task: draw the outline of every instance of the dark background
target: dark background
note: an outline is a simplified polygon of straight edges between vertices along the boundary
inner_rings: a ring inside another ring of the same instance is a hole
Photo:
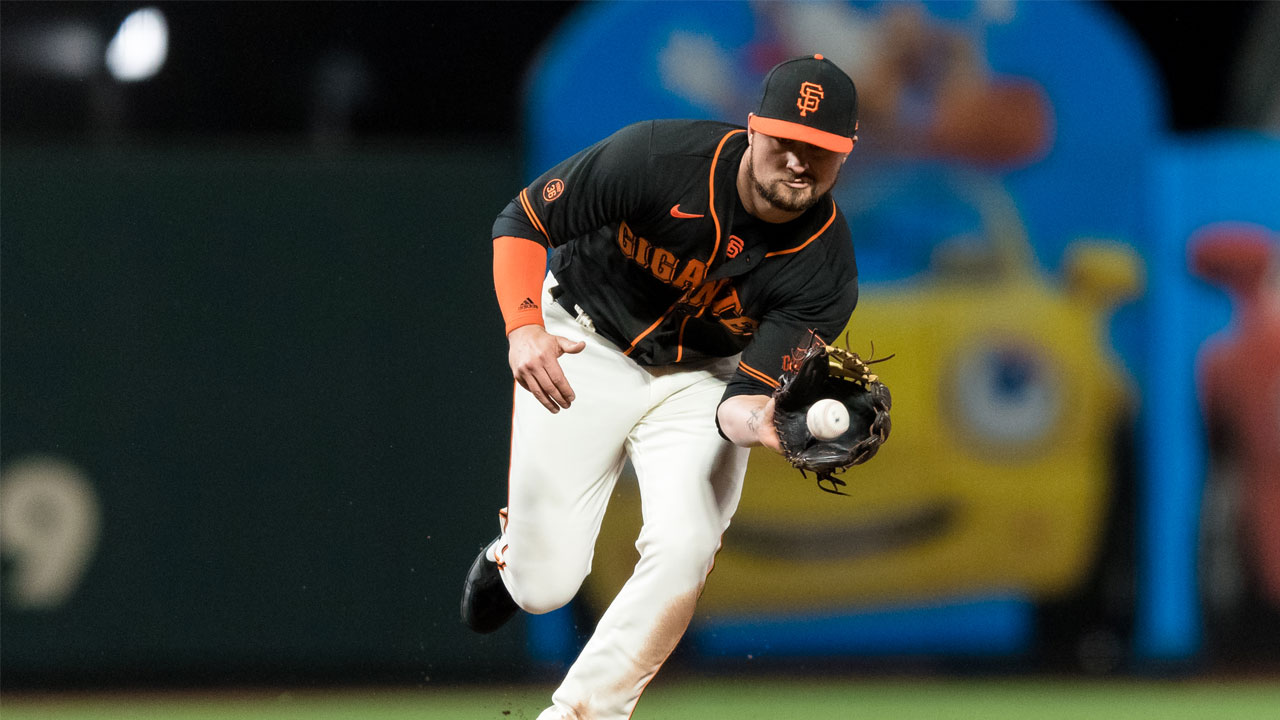
[[[233,135],[297,135],[312,131],[318,67],[326,57],[356,58],[365,80],[345,126],[351,140],[428,138],[461,135],[507,135],[518,132],[521,81],[539,46],[578,2],[158,2],[170,25],[171,43],[167,62],[157,78],[111,91],[120,95],[105,101],[95,79],[52,81],[15,72],[7,61],[1,101],[4,134],[81,136],[109,129],[108,136]],[[1181,132],[1230,125],[1230,79],[1241,38],[1263,2],[1221,2],[1108,2],[1103,4],[1140,39],[1158,67],[1169,102],[1171,128]],[[142,2],[16,2],[3,2],[0,21],[4,31],[73,17],[86,20],[108,37],[121,20]]]

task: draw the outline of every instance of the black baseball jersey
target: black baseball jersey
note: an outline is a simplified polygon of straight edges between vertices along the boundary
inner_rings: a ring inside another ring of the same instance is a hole
[[[555,249],[550,265],[562,291],[556,300],[572,314],[586,312],[597,332],[642,366],[682,363],[741,354],[739,369],[724,395],[771,394],[797,347],[808,345],[811,332],[830,343],[844,330],[857,302],[857,270],[847,222],[829,194],[801,216],[783,224],[766,223],[750,215],[742,205],[735,185],[740,161],[748,146],[744,128],[711,121],[657,120],[631,125],[560,163],[519,193],[494,222],[493,235],[527,238]]]

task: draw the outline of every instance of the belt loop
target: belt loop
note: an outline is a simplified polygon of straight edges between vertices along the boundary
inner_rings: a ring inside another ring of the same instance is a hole
[[[573,308],[575,315],[575,319],[581,327],[590,332],[594,333],[595,331],[594,325],[592,319],[582,310],[581,306],[575,304]]]

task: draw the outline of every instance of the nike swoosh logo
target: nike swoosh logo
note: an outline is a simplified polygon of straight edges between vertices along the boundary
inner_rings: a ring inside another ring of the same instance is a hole
[[[673,218],[684,219],[701,218],[705,216],[702,214],[695,214],[683,212],[679,209],[679,205],[678,203],[671,208],[670,213]]]

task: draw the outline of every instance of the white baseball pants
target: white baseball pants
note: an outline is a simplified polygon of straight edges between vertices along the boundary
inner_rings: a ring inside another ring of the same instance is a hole
[[[641,556],[631,577],[614,599],[540,719],[624,720],[630,716],[642,692],[683,636],[740,496],[749,451],[723,440],[713,420],[726,383],[736,368],[737,357],[690,365],[644,368],[623,355],[617,347],[584,327],[548,296],[555,280],[549,275],[542,294],[547,332],[587,343],[582,353],[563,355],[559,361],[576,397],[570,408],[553,415],[522,387],[515,390],[508,503],[500,537],[489,550],[514,601],[529,613],[546,613],[571,601],[591,569],[595,544],[609,498],[629,455],[638,479],[644,525],[635,544]]]

